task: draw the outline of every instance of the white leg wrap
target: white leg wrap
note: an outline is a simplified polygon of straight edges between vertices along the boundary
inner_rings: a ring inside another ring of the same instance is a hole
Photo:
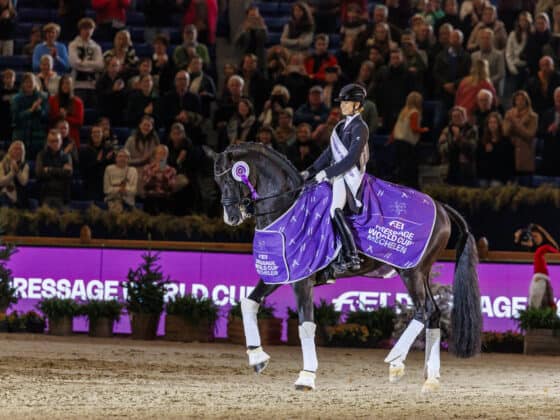
[[[300,338],[303,356],[303,367],[305,371],[314,372],[317,370],[318,364],[317,356],[316,352],[315,341],[316,324],[312,322],[305,322],[299,326],[299,336]]]
[[[440,375],[440,353],[441,331],[440,329],[426,329],[425,363],[427,376],[427,379],[439,379]]]
[[[260,305],[256,302],[252,300],[244,297],[241,301],[241,307],[244,330],[246,341],[247,347],[252,346],[256,347],[260,347],[261,343],[257,320],[257,313]]]
[[[411,347],[417,337],[421,332],[424,328],[424,324],[420,322],[415,319],[413,319],[409,324],[384,361],[393,365],[397,365],[402,364],[406,358]]]

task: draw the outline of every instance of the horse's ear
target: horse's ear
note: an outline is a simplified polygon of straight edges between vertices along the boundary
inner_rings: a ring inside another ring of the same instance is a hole
[[[206,145],[203,145],[202,148],[207,157],[215,161],[217,160],[218,155],[213,149]]]

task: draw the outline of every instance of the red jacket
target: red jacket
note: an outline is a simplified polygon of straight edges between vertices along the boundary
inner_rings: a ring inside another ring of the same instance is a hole
[[[218,14],[218,7],[217,0],[206,0],[207,14],[208,19],[206,23],[208,31],[208,39],[206,40],[198,39],[202,43],[215,44],[216,40],[216,34]],[[196,26],[197,19],[196,12],[196,8],[195,1],[191,1],[189,6],[184,15],[183,20],[183,25],[193,24]]]
[[[333,54],[328,54],[327,58],[323,61],[319,67],[317,72],[314,72],[315,62],[315,56],[313,55],[309,56],[305,61],[304,65],[305,65],[306,72],[309,77],[314,80],[325,81],[325,71],[327,67],[336,66],[338,63],[336,58]]]
[[[92,7],[96,13],[96,18],[98,23],[102,23],[109,22],[113,20],[117,20],[126,23],[126,9],[130,7],[131,3],[131,0],[92,0]]]
[[[76,141],[76,147],[80,147],[80,129],[84,122],[84,106],[82,101],[79,97],[75,96],[74,97],[72,108],[72,112],[67,112],[65,119],[69,124],[70,128],[69,137]],[[52,125],[60,116],[60,105],[58,95],[49,96],[49,120]]]
[[[534,258],[534,271],[536,275],[536,273],[548,275],[548,271],[545,256],[548,253],[559,253],[560,251],[554,247],[550,245],[542,245],[535,251]]]

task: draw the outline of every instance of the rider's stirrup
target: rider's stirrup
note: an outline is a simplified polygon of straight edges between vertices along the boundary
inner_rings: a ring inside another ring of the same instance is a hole
[[[333,264],[335,270],[339,272],[352,271],[358,271],[360,268],[361,262],[357,252],[357,249],[354,238],[350,229],[347,224],[342,209],[336,209],[333,220],[336,227],[341,237],[342,245],[341,261]]]

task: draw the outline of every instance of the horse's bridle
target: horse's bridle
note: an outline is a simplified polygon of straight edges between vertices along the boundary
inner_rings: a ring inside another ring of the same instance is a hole
[[[232,176],[232,180],[237,186],[239,194],[239,198],[228,198],[222,196],[221,203],[224,206],[231,206],[238,205],[243,206],[248,210],[252,205],[255,211],[250,212],[251,215],[255,217],[272,214],[278,212],[276,210],[260,213],[256,213],[256,206],[260,203],[267,200],[298,192],[304,189],[304,188],[310,184],[305,183],[301,186],[294,189],[278,193],[265,196],[260,196],[257,198],[252,198],[250,195],[246,196],[243,195],[242,188],[243,183],[235,180],[234,180]],[[233,166],[232,166],[219,173],[215,173],[215,177],[218,178],[231,173]]]

